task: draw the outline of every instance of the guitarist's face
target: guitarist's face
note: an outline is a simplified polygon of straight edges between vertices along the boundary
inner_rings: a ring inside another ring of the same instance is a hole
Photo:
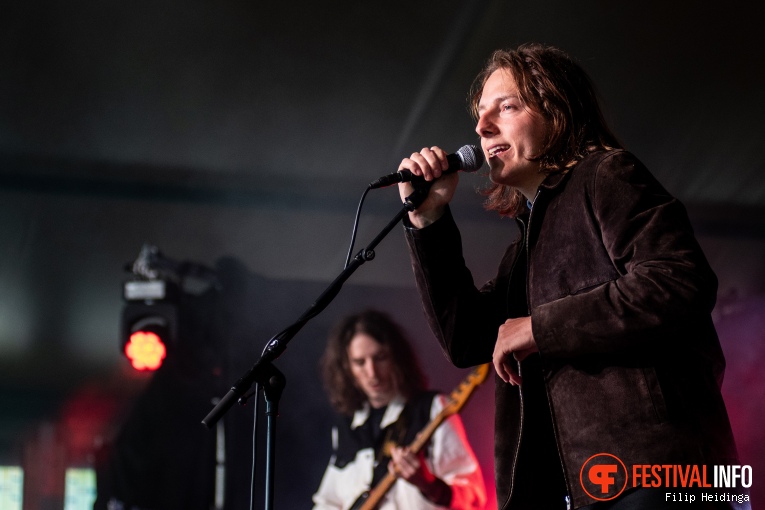
[[[348,355],[352,373],[357,387],[365,394],[372,407],[379,408],[387,405],[396,394],[393,360],[388,347],[379,343],[372,337],[363,333],[358,333],[351,341],[348,347]]]

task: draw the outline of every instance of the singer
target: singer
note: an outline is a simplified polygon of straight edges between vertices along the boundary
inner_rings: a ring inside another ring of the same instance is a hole
[[[426,201],[403,221],[416,281],[430,326],[451,362],[462,368],[493,361],[496,372],[495,465],[498,504],[501,509],[677,509],[660,491],[638,487],[629,477],[632,465],[695,465],[738,464],[733,436],[720,390],[725,362],[710,314],[716,301],[717,280],[693,234],[684,206],[671,196],[634,155],[623,149],[604,121],[591,81],[581,66],[558,48],[531,43],[508,51],[496,51],[474,82],[470,104],[491,180],[485,207],[515,220],[520,233],[508,246],[495,278],[477,289],[463,259],[460,234],[448,207],[459,180],[458,173],[441,174],[448,167],[445,151],[434,145],[404,159],[399,167],[433,183]],[[610,469],[582,470],[589,458],[605,453],[622,460],[628,475],[619,477]],[[696,502],[691,508],[733,508],[731,503]],[[402,198],[413,192],[411,183],[400,183]]]

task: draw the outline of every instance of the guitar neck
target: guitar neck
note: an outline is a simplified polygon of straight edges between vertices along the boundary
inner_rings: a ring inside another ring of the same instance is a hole
[[[444,409],[434,418],[427,425],[416,437],[414,441],[409,445],[409,449],[414,453],[418,453],[424,446],[436,430],[450,414],[454,414],[447,409]]]

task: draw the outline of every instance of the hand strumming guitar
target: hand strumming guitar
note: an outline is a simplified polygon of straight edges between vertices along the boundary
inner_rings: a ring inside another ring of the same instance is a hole
[[[424,461],[422,450],[416,454],[411,451],[409,447],[401,447],[395,446],[390,449],[391,460],[388,466],[389,472],[405,480],[418,488],[423,495],[430,501],[441,506],[450,506],[452,491],[448,484],[434,475]]]

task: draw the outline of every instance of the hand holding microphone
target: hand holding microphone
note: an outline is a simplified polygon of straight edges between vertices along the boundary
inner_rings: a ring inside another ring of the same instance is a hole
[[[482,152],[477,146],[465,145],[455,153],[446,155],[439,147],[424,148],[420,153],[413,153],[411,157],[403,160],[397,172],[381,177],[369,184],[369,189],[375,189],[397,183],[406,182],[429,181],[443,174],[455,172],[461,170],[467,172],[473,172],[482,166],[484,159]],[[422,157],[431,165],[433,170],[439,169],[438,176],[426,166],[422,166],[418,164]],[[409,168],[420,168],[423,172],[419,174]]]
[[[412,182],[432,182],[431,188],[426,200],[413,211],[409,212],[409,218],[413,226],[417,228],[423,228],[440,218],[454,194],[458,181],[457,170],[471,172],[476,171],[483,165],[484,159],[483,154],[479,148],[471,145],[465,145],[454,154],[448,154],[442,149],[436,146],[424,149],[403,160],[399,166],[398,178],[395,173],[377,180],[390,179],[390,183],[399,182],[399,190],[402,200],[406,199],[414,190]]]

